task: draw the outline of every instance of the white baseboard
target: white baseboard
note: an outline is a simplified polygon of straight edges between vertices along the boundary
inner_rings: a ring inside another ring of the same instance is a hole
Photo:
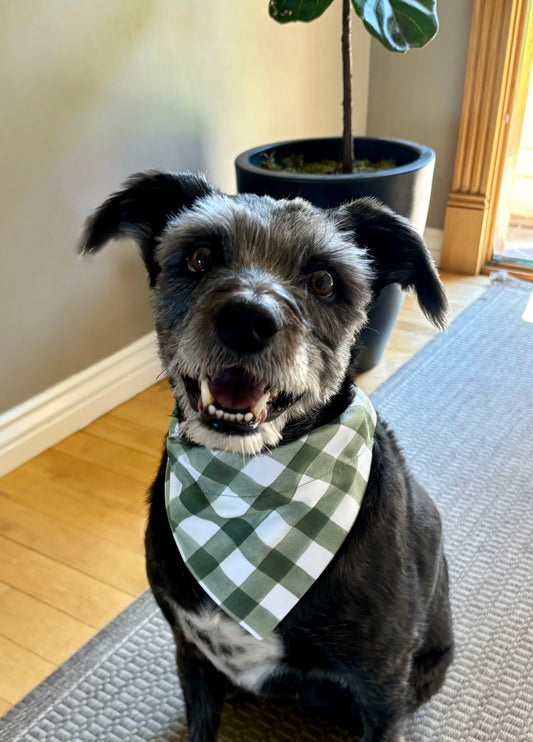
[[[78,373],[0,415],[0,476],[2,476],[86,425],[156,382],[161,374],[161,365],[157,355],[155,332],[152,332],[109,357]]]
[[[442,248],[443,230],[438,228],[426,227],[424,234],[424,238],[427,246],[434,259],[437,266],[440,266]]]

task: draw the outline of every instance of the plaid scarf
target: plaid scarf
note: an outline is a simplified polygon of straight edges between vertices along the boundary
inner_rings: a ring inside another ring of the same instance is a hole
[[[167,444],[168,459],[165,490],[168,519],[179,551],[188,568],[209,596],[247,631],[259,639],[266,637],[289,612],[325,569],[340,547],[356,519],[369,476],[376,416],[373,407],[362,391],[358,389],[353,402],[338,418],[295,441],[255,457],[204,448],[180,439],[178,420],[173,414]]]

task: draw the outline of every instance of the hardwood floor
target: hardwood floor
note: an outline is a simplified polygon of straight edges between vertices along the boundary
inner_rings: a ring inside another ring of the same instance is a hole
[[[145,493],[156,471],[172,403],[166,382],[161,381],[1,479],[0,480],[0,692],[0,716],[87,641],[146,589],[142,541],[145,518]],[[358,378],[362,388],[369,393],[392,374],[437,333],[420,313],[413,296],[407,296],[384,358],[377,367]],[[453,318],[487,288],[488,278],[444,275]]]

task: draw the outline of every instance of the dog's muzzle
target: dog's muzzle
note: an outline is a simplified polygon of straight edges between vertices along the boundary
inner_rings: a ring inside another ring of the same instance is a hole
[[[261,352],[271,343],[284,324],[277,306],[266,297],[256,295],[252,297],[239,296],[226,301],[217,311],[214,317],[214,325],[217,336],[225,347],[242,358],[244,364],[220,368],[212,375],[199,379],[184,378],[185,386],[191,405],[197,408],[204,423],[221,432],[243,434],[254,432],[260,424],[275,418],[296,401],[295,397],[278,389],[271,380],[253,378],[244,366],[247,357]]]

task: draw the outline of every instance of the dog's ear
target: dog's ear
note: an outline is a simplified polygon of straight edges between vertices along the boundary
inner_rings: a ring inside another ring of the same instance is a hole
[[[109,197],[86,221],[78,249],[81,254],[98,252],[110,239],[128,236],[136,240],[140,247],[150,280],[150,286],[154,285],[159,269],[154,257],[154,249],[157,237],[161,234],[169,218],[177,213],[183,208],[191,206],[196,199],[216,191],[202,176],[190,173],[174,174],[157,171],[148,171],[132,175],[123,185],[121,190]]]
[[[352,232],[358,245],[366,249],[372,260],[374,271],[372,288],[374,299],[384,287],[392,283],[399,283],[403,289],[414,289],[421,309],[431,322],[441,329],[445,329],[447,324],[447,300],[433,260],[423,240],[407,219],[400,216],[374,198],[362,198],[344,205],[333,211],[341,229]]]

